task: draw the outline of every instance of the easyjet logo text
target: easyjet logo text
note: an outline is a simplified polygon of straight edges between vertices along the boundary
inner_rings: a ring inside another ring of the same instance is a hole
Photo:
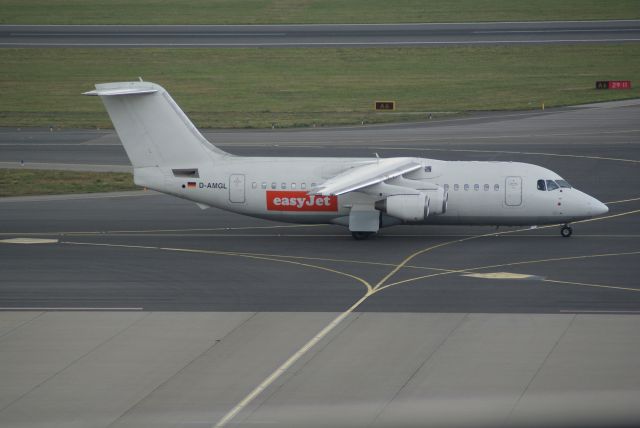
[[[267,210],[272,211],[314,211],[333,212],[338,210],[337,196],[329,196],[309,195],[304,191],[267,191],[266,196]]]

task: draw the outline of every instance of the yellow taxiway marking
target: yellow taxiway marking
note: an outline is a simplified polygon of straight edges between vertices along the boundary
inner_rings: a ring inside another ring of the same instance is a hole
[[[578,256],[564,257],[523,261],[500,264],[453,270],[410,278],[392,283],[386,285],[378,288],[374,288],[375,293],[390,287],[433,277],[458,273],[462,274],[471,273],[478,273],[475,271],[496,268],[500,268],[526,264],[545,263],[562,261],[604,257],[609,257],[631,255],[635,255],[640,254],[640,251],[633,251],[635,252],[612,253],[597,254]],[[622,288],[612,286],[609,288]],[[573,283],[577,285],[579,283]]]
[[[546,263],[562,261],[573,260],[577,260],[593,258],[610,257],[632,255],[636,255],[640,254],[640,251],[632,251],[630,252],[608,253],[595,254],[576,256],[572,256],[560,257],[522,261],[478,267],[468,269],[469,271],[482,270],[486,269],[507,267],[519,265],[541,263]]]
[[[218,255],[233,256],[253,259],[273,261],[301,266],[326,271],[351,278],[359,282],[364,285],[368,292],[370,292],[372,288],[369,282],[355,275],[322,266],[299,262],[297,261],[280,259],[272,256],[258,255],[253,255],[242,253],[218,251],[214,250],[185,249],[161,247],[160,250],[171,251],[195,253]]]
[[[59,239],[52,239],[30,238],[24,237],[22,238],[16,238],[4,239],[0,240],[0,243],[15,244],[44,244],[57,243]]]
[[[207,228],[179,229],[160,229],[138,230],[126,230],[104,231],[66,231],[44,232],[28,232],[24,233],[16,232],[4,232],[0,233],[1,236],[22,234],[20,235],[65,235],[69,236],[92,235],[105,235],[125,233],[136,234],[174,232],[198,232],[234,230],[270,229],[291,228],[316,227],[327,226],[326,224],[312,224],[310,225],[284,225],[262,226],[229,227]]]
[[[588,283],[576,282],[556,280],[546,279],[541,280],[545,282],[557,284],[572,285],[576,285],[580,286],[600,288],[613,289],[628,291],[636,292],[640,292],[640,289],[634,288],[616,286],[604,285]]]
[[[613,218],[640,213],[640,209],[636,210],[620,213],[607,216],[588,219],[572,222],[572,224],[585,223],[587,222],[600,221]]]
[[[526,228],[478,235],[462,239],[449,241],[417,251],[410,255],[398,265],[378,283],[373,288],[374,292],[381,291],[392,286],[427,278],[446,274],[471,272],[481,269],[510,266],[518,264],[533,263],[537,263],[543,261],[554,261],[572,259],[570,258],[557,258],[538,261],[520,262],[466,269],[454,270],[411,278],[389,284],[384,283],[394,275],[410,261],[417,256],[437,248],[474,239],[516,233],[531,230],[530,228]],[[608,216],[601,217],[578,221],[573,224],[594,221],[600,221],[638,213],[640,210],[634,210]],[[615,255],[637,254],[639,252],[632,252],[628,253],[608,254],[601,255],[581,256],[575,258],[600,257]],[[559,226],[559,223],[554,225],[547,225],[539,227],[535,230],[550,228]]]
[[[444,272],[418,277],[389,284],[384,284],[401,269],[407,266],[408,262],[420,255],[438,248],[475,239],[494,236],[509,234],[531,230],[530,228],[496,232],[479,235],[475,235],[460,239],[448,241],[416,251],[408,256],[374,286],[372,291],[378,292],[391,286],[407,282],[430,277],[439,275],[453,273],[464,272],[467,270],[448,270]],[[550,225],[537,228],[538,230],[549,227],[555,227],[558,225]]]
[[[435,245],[419,250],[411,254],[398,264],[373,287],[373,291],[376,292],[381,289],[386,288],[385,283],[402,268],[407,266],[410,261],[416,257],[427,252],[432,251],[438,248],[457,243],[485,236],[487,235],[477,235],[470,237],[456,240],[448,241]],[[446,271],[446,273],[450,273],[453,271]],[[424,277],[432,276],[433,275],[428,275]]]
[[[252,259],[273,261],[306,267],[325,271],[351,278],[359,282],[370,292],[372,288],[369,282],[360,277],[344,272],[322,266],[299,262],[291,260],[284,260],[268,255],[253,255],[237,252],[232,252],[212,250],[206,250],[164,247],[116,244],[98,243],[76,242],[67,241],[69,242],[61,242],[64,244],[77,245],[98,246],[124,248],[149,249],[154,250],[207,254],[213,255],[232,256]]]
[[[638,198],[633,198],[615,201],[604,202],[607,205],[617,204],[629,202],[640,201],[640,197],[636,197]]]
[[[534,278],[534,275],[522,274],[506,272],[491,272],[489,273],[472,273],[462,275],[468,277],[490,279],[525,279]]]

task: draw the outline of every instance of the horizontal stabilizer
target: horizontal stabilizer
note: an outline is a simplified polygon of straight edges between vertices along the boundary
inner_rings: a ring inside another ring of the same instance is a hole
[[[120,88],[116,89],[98,89],[82,93],[83,95],[94,96],[107,96],[130,95],[149,94],[157,92],[158,90],[154,88]]]

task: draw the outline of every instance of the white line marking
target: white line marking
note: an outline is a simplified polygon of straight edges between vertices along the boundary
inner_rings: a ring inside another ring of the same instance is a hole
[[[588,43],[611,42],[635,42],[640,41],[640,38],[613,38],[609,39],[551,39],[529,40],[491,40],[483,41],[471,40],[449,41],[399,41],[377,42],[308,42],[254,43],[217,43],[213,42],[207,43],[37,43],[1,42],[0,46],[45,47],[159,47],[275,47],[298,46],[391,46],[414,45],[472,45],[505,44],[542,44],[565,43]]]
[[[125,167],[132,168],[132,166],[128,164],[90,164],[68,163],[42,162],[27,162],[24,167],[20,167],[25,169],[29,169],[29,166],[49,166],[53,165],[64,166],[77,167],[81,166],[100,167]],[[12,163],[13,164],[20,164],[16,161],[12,162],[3,161],[2,164]],[[28,143],[21,146],[25,148],[32,144],[28,144]],[[57,145],[56,143],[51,145]]]
[[[33,146],[76,146],[84,148],[87,146],[122,146],[118,143],[92,143],[88,141],[84,141],[77,143],[24,143],[0,143],[0,146],[15,146],[25,148]],[[81,164],[71,164],[74,165],[83,165]],[[122,166],[127,166],[126,164]]]
[[[636,314],[636,313],[640,314],[640,311],[634,310],[561,310],[558,312],[565,313],[593,313],[604,314],[608,313],[615,314]]]
[[[507,33],[511,34],[524,33],[562,33],[585,32],[636,32],[640,31],[640,29],[636,28],[620,29],[609,29],[604,28],[600,29],[556,29],[534,30],[487,30],[473,31],[474,34],[500,34]]]
[[[58,243],[58,239],[47,239],[37,238],[21,237],[12,238],[4,239],[0,240],[0,243],[13,244],[24,244],[28,245],[35,244],[45,244]]]
[[[221,428],[225,426],[240,412],[249,404],[261,393],[267,388],[283,374],[312,348],[333,330],[349,315],[373,293],[368,292],[348,309],[339,315],[280,366],[264,380],[239,403],[233,408],[218,422],[212,428]]]
[[[141,311],[145,308],[139,307],[0,307],[0,311]]]
[[[10,33],[9,37],[20,37],[24,36],[31,37],[35,36],[50,37],[65,37],[70,36],[74,37],[97,36],[103,36],[107,37],[116,36],[120,37],[123,36],[129,37],[162,36],[170,37],[175,36],[256,36],[286,36],[288,33],[199,33],[195,32],[191,33],[174,33],[170,32],[164,33],[151,33],[141,32],[137,33],[103,32],[71,33],[64,32],[54,33],[21,32],[20,32],[18,33]],[[599,30],[602,31],[611,31],[609,30]]]
[[[330,24],[326,23],[292,24],[196,24],[192,25],[178,24],[152,24],[145,27],[182,27],[187,26],[196,28],[199,27],[205,28],[216,27],[286,27],[327,26],[335,27],[336,26],[415,26],[468,25],[472,25],[476,24],[481,25],[518,24],[543,24],[584,23],[582,24],[601,23],[617,23],[621,22],[640,23],[639,19],[606,19],[602,20],[562,20],[506,21],[481,21],[459,22],[428,22],[406,23],[344,23]],[[57,27],[61,28],[68,27],[93,27],[108,26],[120,28],[129,27],[135,28],[141,26],[138,24],[119,24],[115,25],[105,24],[1,24],[0,29],[7,27]]]

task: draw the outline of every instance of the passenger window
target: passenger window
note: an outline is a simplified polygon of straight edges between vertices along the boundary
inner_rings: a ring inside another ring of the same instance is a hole
[[[257,188],[257,184],[256,182],[252,182],[252,189],[256,189]]]
[[[458,184],[454,184],[454,190],[457,191],[459,190],[459,186]]]
[[[300,187],[302,188],[300,189],[306,189],[306,183],[302,182]]]
[[[296,183],[291,183],[291,189],[296,189]]]
[[[500,187],[499,184],[495,184],[494,187],[494,191],[499,191]]]
[[[489,191],[490,187],[489,184],[485,184],[484,187],[484,191]]]
[[[557,189],[560,187],[552,180],[546,180],[547,188],[548,191],[552,191]]]
[[[274,189],[278,188],[277,187],[277,183],[276,182],[272,182],[271,184],[271,188]]]
[[[537,181],[537,189],[541,191],[546,191],[545,180],[540,179],[540,180]]]
[[[478,185],[480,184],[475,184],[474,187],[474,191],[479,191],[480,186]]]
[[[281,183],[281,189],[286,189],[286,183],[282,182],[284,183]]]
[[[262,182],[261,184],[261,188],[264,189],[268,188],[267,187],[267,182]]]
[[[464,190],[467,191],[469,190],[469,185],[467,184],[464,185]]]

